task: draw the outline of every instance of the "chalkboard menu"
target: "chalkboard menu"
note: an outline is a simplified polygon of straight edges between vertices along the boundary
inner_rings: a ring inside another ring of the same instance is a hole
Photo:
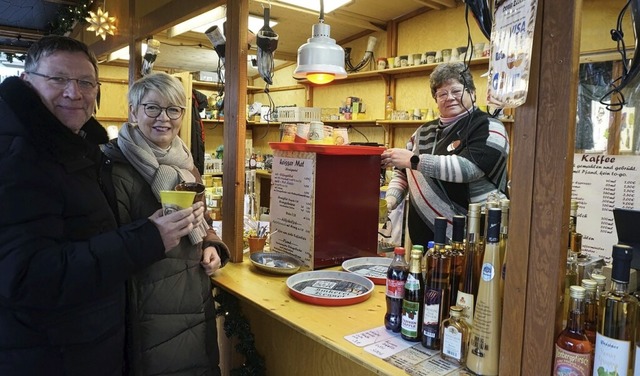
[[[582,246],[583,252],[596,257],[601,257],[610,263],[612,246],[618,242],[613,213],[613,208],[640,209],[640,156],[589,154],[574,154],[573,170],[572,199],[577,200],[579,204],[578,210],[577,231],[583,235]]]

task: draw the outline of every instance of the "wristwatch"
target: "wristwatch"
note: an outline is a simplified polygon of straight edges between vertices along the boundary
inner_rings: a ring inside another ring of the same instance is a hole
[[[420,160],[418,155],[414,155],[410,158],[411,168],[411,169],[416,170],[417,170],[418,166],[418,164]]]

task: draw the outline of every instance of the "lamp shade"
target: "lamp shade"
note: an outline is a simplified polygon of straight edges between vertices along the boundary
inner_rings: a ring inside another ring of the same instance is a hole
[[[298,49],[297,60],[297,67],[293,73],[293,77],[299,79],[308,79],[311,83],[322,84],[328,83],[336,79],[346,78],[347,73],[344,67],[345,55],[343,48],[336,44],[334,39],[330,38],[330,26],[321,22],[312,26],[312,37]]]

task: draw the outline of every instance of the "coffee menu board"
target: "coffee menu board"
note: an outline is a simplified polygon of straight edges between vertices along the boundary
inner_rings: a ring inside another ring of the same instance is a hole
[[[574,154],[573,170],[572,199],[578,201],[577,231],[583,235],[582,242],[582,251],[594,257],[602,257],[606,262],[610,263],[612,246],[618,242],[613,213],[613,208],[640,209],[640,157],[636,156],[592,154]]]
[[[313,241],[312,220],[314,187],[313,183],[314,177],[315,153],[301,152],[285,152],[278,153],[286,156],[274,155],[273,163],[270,212],[271,225],[271,249],[278,252],[283,252],[299,258],[306,268],[313,268],[313,260],[312,247]]]

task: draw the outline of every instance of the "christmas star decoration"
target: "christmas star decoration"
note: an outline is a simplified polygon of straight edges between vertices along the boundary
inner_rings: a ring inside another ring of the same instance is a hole
[[[116,20],[116,17],[109,17],[108,12],[104,12],[99,6],[96,12],[89,11],[90,17],[86,17],[86,21],[90,23],[90,26],[85,30],[90,31],[96,31],[96,36],[100,36],[104,41],[106,38],[106,34],[114,35],[116,28],[114,24]]]

